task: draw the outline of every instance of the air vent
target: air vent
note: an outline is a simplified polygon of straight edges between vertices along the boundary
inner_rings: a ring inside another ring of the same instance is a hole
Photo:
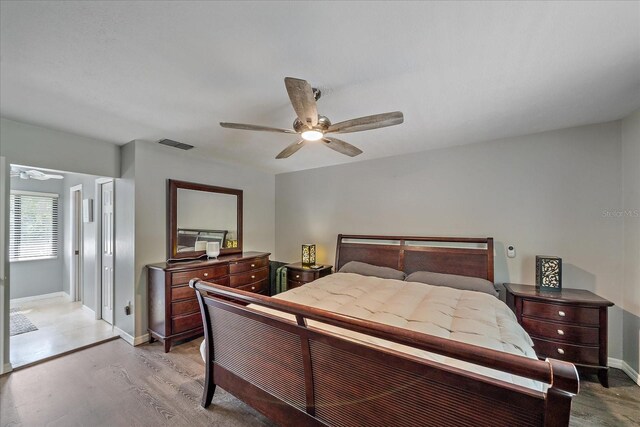
[[[173,147],[184,150],[189,150],[193,148],[194,148],[194,146],[176,141],[168,139],[164,139],[160,141],[159,142],[159,143],[165,145]]]

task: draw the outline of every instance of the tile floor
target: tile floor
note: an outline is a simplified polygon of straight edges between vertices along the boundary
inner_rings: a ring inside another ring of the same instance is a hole
[[[83,309],[81,302],[70,302],[68,297],[59,296],[50,298],[26,302],[10,302],[11,308],[20,307],[21,311],[39,330],[10,337],[10,361],[14,369],[82,347],[108,339],[116,336],[111,325],[101,320],[95,320],[93,312]]]

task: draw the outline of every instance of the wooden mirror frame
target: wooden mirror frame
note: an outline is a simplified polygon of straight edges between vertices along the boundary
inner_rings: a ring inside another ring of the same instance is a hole
[[[178,189],[183,189],[223,194],[234,195],[237,197],[237,233],[238,247],[230,248],[220,248],[220,255],[228,254],[241,253],[243,244],[242,220],[243,216],[243,190],[208,185],[170,179],[167,179],[167,249],[168,259],[173,260],[177,260],[187,258],[197,258],[204,255],[207,251],[199,251],[177,252],[177,245],[178,241],[177,234],[177,193]]]

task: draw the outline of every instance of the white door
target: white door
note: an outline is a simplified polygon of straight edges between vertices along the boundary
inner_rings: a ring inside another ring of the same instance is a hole
[[[101,284],[102,318],[113,325],[113,304],[114,264],[114,200],[113,181],[109,181],[101,185],[101,210],[102,214],[101,235],[101,255],[102,277]]]

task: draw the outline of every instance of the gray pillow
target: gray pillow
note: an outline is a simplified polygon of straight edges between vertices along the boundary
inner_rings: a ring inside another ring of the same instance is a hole
[[[368,276],[372,276],[385,279],[389,279],[404,280],[406,276],[404,272],[388,267],[383,267],[356,261],[350,261],[341,268],[338,272],[347,273],[353,273]]]
[[[467,290],[487,293],[493,296],[497,296],[497,292],[492,282],[481,278],[456,275],[431,272],[427,271],[417,271],[406,277],[405,281],[415,282],[419,282],[435,286],[444,286],[462,290]]]

